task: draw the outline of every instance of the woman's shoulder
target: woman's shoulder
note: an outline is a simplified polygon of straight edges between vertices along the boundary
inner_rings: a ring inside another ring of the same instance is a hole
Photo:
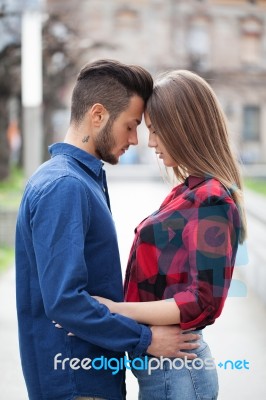
[[[233,198],[230,190],[226,187],[217,179],[212,177],[198,179],[196,184],[189,184],[189,189],[187,192],[187,201],[190,202],[190,208],[193,212],[190,219],[196,221],[209,219],[214,222],[222,221],[223,223],[231,221],[231,225],[238,228],[240,225],[240,217],[238,208]]]
[[[187,197],[190,197],[193,202],[199,206],[208,206],[215,205],[230,204],[235,205],[230,189],[224,186],[218,179],[211,177],[205,177],[199,178],[193,177],[189,177],[188,184],[189,189],[187,193]]]

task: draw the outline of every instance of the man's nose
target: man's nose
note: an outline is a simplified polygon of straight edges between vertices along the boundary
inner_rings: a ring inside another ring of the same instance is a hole
[[[137,145],[138,143],[138,138],[137,131],[133,131],[135,132],[131,132],[129,139],[130,146],[131,145]]]

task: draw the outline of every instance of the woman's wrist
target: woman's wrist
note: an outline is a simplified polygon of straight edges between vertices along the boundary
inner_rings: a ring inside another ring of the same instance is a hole
[[[123,314],[123,309],[122,305],[125,303],[121,302],[113,302],[112,307],[112,312],[115,313],[119,314]]]

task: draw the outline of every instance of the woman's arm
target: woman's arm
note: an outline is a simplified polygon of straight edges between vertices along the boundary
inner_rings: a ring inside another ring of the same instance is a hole
[[[116,303],[111,300],[107,299],[97,296],[92,296],[101,303],[106,305],[112,313],[117,313],[133,319],[140,323],[152,325],[165,325],[180,324],[180,312],[178,307],[173,299],[145,302],[128,302]]]

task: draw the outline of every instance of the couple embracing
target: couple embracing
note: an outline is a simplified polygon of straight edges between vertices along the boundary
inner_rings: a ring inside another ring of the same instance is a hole
[[[51,159],[39,167],[27,183],[19,211],[16,232],[16,258],[17,304],[21,361],[30,400],[121,400],[126,398],[124,367],[114,375],[111,368],[91,368],[91,361],[102,358],[107,361],[123,359],[126,351],[133,366],[136,358],[141,360],[167,358],[206,363],[211,357],[210,349],[203,338],[204,329],[218,318],[222,311],[231,281],[238,245],[244,241],[246,234],[245,212],[243,204],[241,179],[236,160],[230,147],[226,120],[214,92],[204,79],[190,71],[178,70],[162,74],[154,83],[150,74],[140,66],[126,65],[114,60],[98,60],[83,67],[78,76],[72,96],[70,125],[63,142],[50,145]],[[147,128],[148,145],[174,174],[179,182],[156,210],[137,226],[128,262],[123,290],[122,278],[116,232],[110,209],[107,183],[103,162],[117,164],[121,155],[131,146],[138,144],[137,129],[144,115]],[[170,368],[167,361],[158,368],[151,371],[138,368],[136,363],[132,370],[139,382],[139,400],[184,400],[217,399],[219,391],[216,368],[187,368],[184,362],[182,368]],[[58,353],[64,361],[55,363],[55,357]],[[53,321],[63,328],[57,330]]]

